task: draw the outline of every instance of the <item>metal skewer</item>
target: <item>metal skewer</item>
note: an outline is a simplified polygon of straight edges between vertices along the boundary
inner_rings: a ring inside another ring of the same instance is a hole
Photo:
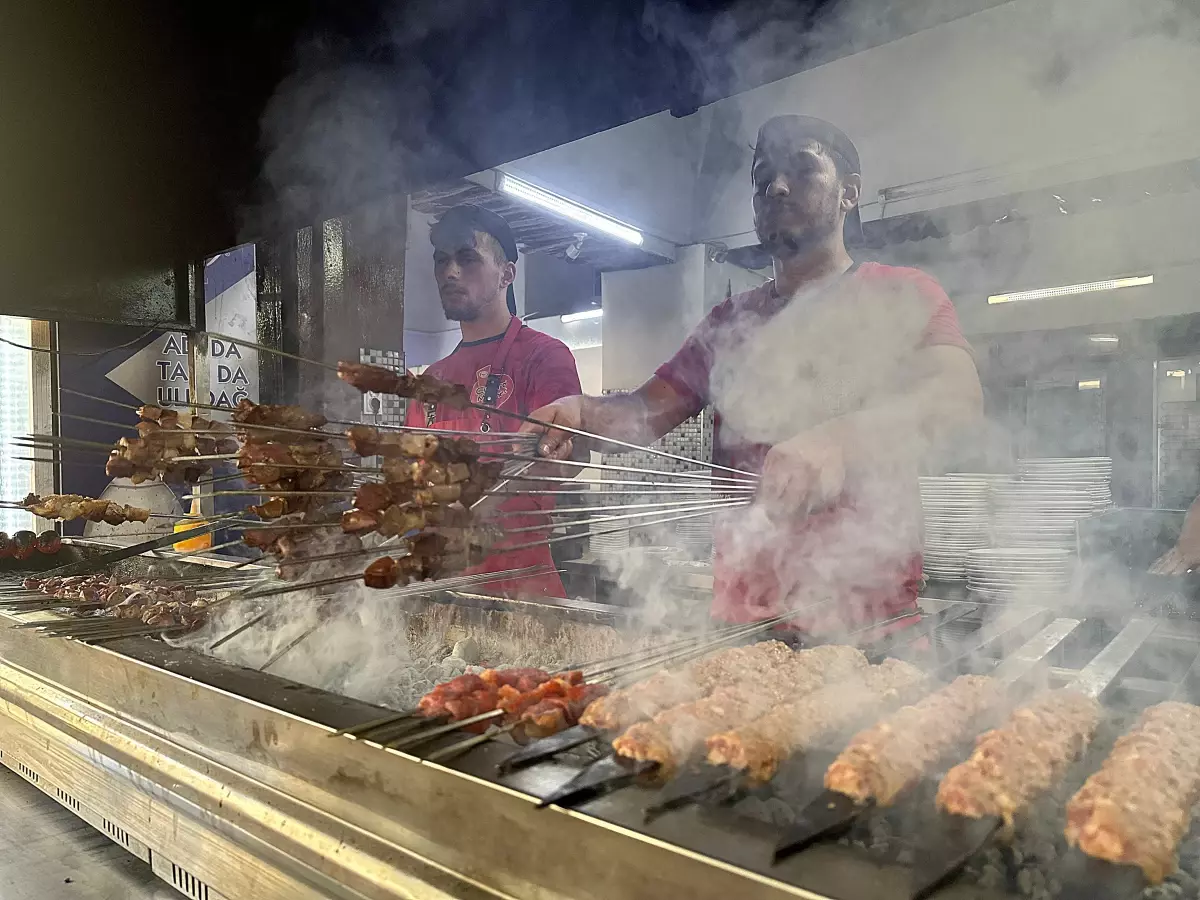
[[[755,479],[759,477],[756,473],[716,464],[705,464],[681,455],[673,454],[656,448],[643,446],[560,424],[552,424],[518,413],[507,411],[499,411],[482,403],[468,402],[469,407],[486,412],[505,416],[549,430],[553,429],[584,438],[692,465],[697,465]],[[238,339],[234,339],[214,332],[208,332],[209,336],[232,341],[270,353],[338,372],[338,366],[310,359],[273,348]]]

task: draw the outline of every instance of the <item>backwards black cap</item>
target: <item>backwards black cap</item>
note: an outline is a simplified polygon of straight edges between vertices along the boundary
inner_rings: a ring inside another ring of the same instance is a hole
[[[830,123],[814,117],[795,115],[784,115],[770,118],[760,128],[754,152],[754,163],[764,156],[773,156],[794,152],[798,146],[808,141],[815,141],[836,157],[846,171],[861,174],[861,164],[857,148],[846,134]],[[844,234],[847,244],[858,244],[863,242],[863,231],[859,210],[857,206],[846,215]]]
[[[502,216],[485,208],[471,204],[463,204],[449,209],[431,226],[430,241],[435,248],[451,253],[461,248],[474,246],[475,232],[484,232],[496,239],[503,251],[507,260],[515,263],[518,258],[517,244],[511,228]],[[517,315],[514,289],[510,283],[507,294],[507,305],[511,315]]]

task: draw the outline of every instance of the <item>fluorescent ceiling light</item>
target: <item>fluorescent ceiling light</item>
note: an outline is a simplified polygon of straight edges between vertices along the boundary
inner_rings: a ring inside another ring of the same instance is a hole
[[[994,304],[1045,299],[1063,296],[1112,290],[1129,287],[1148,285],[1153,283],[1153,275],[1147,275],[1056,287],[992,295],[988,297],[988,304]]]
[[[560,317],[560,321],[564,323],[600,318],[603,314],[603,308],[597,308],[573,313],[565,314]]]
[[[1088,390],[1099,389],[1102,383],[1098,380],[1088,380],[1086,381],[1079,381],[1077,386],[1079,390]]]
[[[640,247],[643,242],[643,234],[637,230],[586,207],[539,188],[505,173],[500,173],[500,191],[593,229]]]
[[[1114,344],[1119,343],[1119,338],[1117,335],[1109,334],[1092,334],[1088,336],[1089,341],[1100,344]]]
[[[1168,370],[1165,374],[1169,377],[1173,377],[1184,378],[1188,373],[1183,370]]]

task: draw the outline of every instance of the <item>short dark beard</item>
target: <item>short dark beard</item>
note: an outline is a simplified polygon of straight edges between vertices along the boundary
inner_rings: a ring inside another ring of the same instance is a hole
[[[479,308],[471,309],[460,307],[449,307],[443,299],[442,303],[443,313],[447,320],[458,322],[469,322],[474,321],[479,318]]]

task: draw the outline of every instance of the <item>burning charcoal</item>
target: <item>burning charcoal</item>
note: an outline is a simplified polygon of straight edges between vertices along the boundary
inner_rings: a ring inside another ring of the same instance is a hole
[[[466,661],[455,656],[449,656],[441,662],[440,667],[442,673],[442,677],[446,679],[452,678],[465,673],[467,666]]]
[[[452,656],[463,660],[468,664],[473,664],[478,662],[480,657],[480,651],[477,643],[473,640],[469,638],[465,638],[456,642],[453,647]]]
[[[792,809],[788,804],[777,798],[771,798],[763,801],[763,810],[766,819],[776,826],[782,828],[792,825],[795,821],[795,815]]]

